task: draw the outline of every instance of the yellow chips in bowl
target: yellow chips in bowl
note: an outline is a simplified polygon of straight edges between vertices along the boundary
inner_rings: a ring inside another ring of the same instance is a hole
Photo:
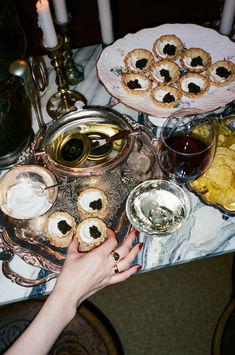
[[[208,203],[217,205],[227,211],[235,213],[235,132],[230,129],[229,127],[224,124],[220,124],[216,119],[213,122],[216,129],[217,137],[217,146],[215,156],[209,169],[201,176],[196,180],[190,183],[189,186],[194,190]]]

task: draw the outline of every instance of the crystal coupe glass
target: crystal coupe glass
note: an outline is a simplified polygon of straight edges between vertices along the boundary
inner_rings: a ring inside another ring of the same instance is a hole
[[[135,187],[128,196],[126,204],[126,213],[129,220],[133,227],[140,232],[144,232],[144,240],[145,244],[143,249],[146,254],[155,257],[170,253],[176,244],[176,235],[173,234],[180,229],[189,216],[190,208],[190,201],[188,195],[185,190],[173,182],[162,179],[156,179],[154,180],[148,180]]]

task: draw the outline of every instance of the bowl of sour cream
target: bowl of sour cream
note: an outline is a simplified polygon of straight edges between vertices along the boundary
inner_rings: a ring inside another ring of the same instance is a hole
[[[58,192],[58,188],[56,187],[45,190],[45,187],[53,185],[57,183],[57,181],[53,173],[43,167],[35,165],[26,165],[14,168],[7,172],[0,181],[0,207],[3,213],[11,217],[18,219],[29,219],[41,216],[51,208],[56,199]]]

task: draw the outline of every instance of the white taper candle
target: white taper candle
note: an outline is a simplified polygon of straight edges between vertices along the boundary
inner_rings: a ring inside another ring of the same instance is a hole
[[[51,14],[49,5],[48,0],[39,0],[36,4],[37,11],[38,15],[38,24],[41,29],[42,29],[43,35],[43,43],[45,47],[53,48],[57,46],[58,42],[57,41],[56,31],[55,30],[54,25]]]
[[[225,35],[229,35],[232,29],[234,19],[235,11],[235,0],[225,0],[222,14],[220,27],[219,31],[220,33]]]
[[[62,24],[68,22],[68,17],[66,4],[65,0],[53,0],[53,2],[55,13],[56,20],[57,22]]]
[[[110,2],[110,0],[97,0],[98,5],[99,17],[101,32],[102,38],[102,42],[107,45],[113,42],[114,38],[113,34],[112,17]]]

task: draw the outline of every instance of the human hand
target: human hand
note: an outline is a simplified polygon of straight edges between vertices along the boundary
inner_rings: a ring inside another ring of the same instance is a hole
[[[125,280],[141,268],[139,265],[129,267],[137,255],[142,246],[142,243],[138,243],[132,248],[136,235],[135,231],[131,232],[120,246],[117,248],[117,241],[114,233],[111,229],[107,229],[107,240],[100,246],[86,253],[82,253],[78,251],[79,241],[74,237],[68,248],[68,251],[64,265],[60,275],[57,280],[53,293],[59,293],[59,297],[64,297],[64,299],[68,301],[75,311],[78,304],[105,286],[120,282]],[[112,252],[114,249],[119,255],[119,260],[116,262],[113,257]],[[115,268],[116,264],[118,268],[118,273],[115,273]]]
[[[140,269],[138,265],[129,267],[143,245],[141,242],[132,247],[136,234],[134,231],[130,233],[123,243],[117,249],[117,242],[114,232],[109,229],[107,231],[107,240],[100,246],[86,253],[82,253],[78,251],[79,244],[77,238],[74,237],[68,248],[68,252],[60,275],[52,292],[37,315],[32,322],[8,351],[7,354],[11,355],[20,354],[47,354],[58,336],[68,323],[72,320],[76,313],[78,304],[97,291],[108,285],[123,281]],[[115,261],[112,251],[114,251],[118,257],[118,261]],[[114,272],[118,267],[118,273]]]

